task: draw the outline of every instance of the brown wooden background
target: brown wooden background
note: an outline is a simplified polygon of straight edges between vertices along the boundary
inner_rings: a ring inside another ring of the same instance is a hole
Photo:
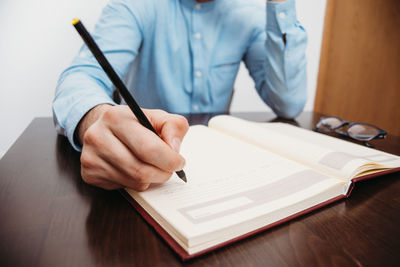
[[[400,136],[400,0],[328,0],[327,2],[323,41],[321,54],[319,75],[314,110],[325,114],[337,116],[350,121],[372,123],[394,135]]]

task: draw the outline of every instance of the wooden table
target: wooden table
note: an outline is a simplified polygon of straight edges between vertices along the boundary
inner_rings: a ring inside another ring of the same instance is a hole
[[[174,253],[117,191],[107,191],[87,185],[81,180],[79,154],[73,150],[66,138],[56,135],[51,118],[38,118],[33,121],[0,162],[0,266],[179,266],[183,264]],[[310,266],[316,265],[364,266],[393,266],[400,263],[400,172],[358,183],[349,198],[330,205],[320,210],[191,261],[185,264],[197,266]],[[374,141],[376,148],[400,155],[400,138],[390,136],[386,139]],[[310,130],[321,115],[314,113],[302,113],[294,123]],[[247,113],[239,116],[258,121],[269,121],[275,119],[272,113]],[[208,114],[188,116],[193,123],[205,123],[209,118]]]

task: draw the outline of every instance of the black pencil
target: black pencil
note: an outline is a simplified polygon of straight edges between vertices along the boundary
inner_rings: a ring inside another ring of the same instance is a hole
[[[112,67],[99,48],[94,40],[79,19],[74,19],[72,23],[98,62],[112,82],[125,101],[132,111],[140,123],[145,127],[153,132],[161,138],[141,109],[122,81]],[[187,182],[186,176],[184,171],[180,170],[175,173],[185,182]]]

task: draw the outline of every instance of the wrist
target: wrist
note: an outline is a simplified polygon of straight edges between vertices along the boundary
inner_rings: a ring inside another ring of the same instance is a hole
[[[81,145],[83,144],[83,138],[85,133],[87,129],[103,115],[112,105],[108,104],[99,104],[88,111],[81,120],[78,124],[77,128],[75,130],[75,137],[77,142]]]

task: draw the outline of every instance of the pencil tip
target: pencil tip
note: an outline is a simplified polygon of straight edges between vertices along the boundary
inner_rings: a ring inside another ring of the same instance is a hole
[[[182,170],[176,172],[180,179],[184,181],[186,184],[187,182],[187,180],[185,172]]]

